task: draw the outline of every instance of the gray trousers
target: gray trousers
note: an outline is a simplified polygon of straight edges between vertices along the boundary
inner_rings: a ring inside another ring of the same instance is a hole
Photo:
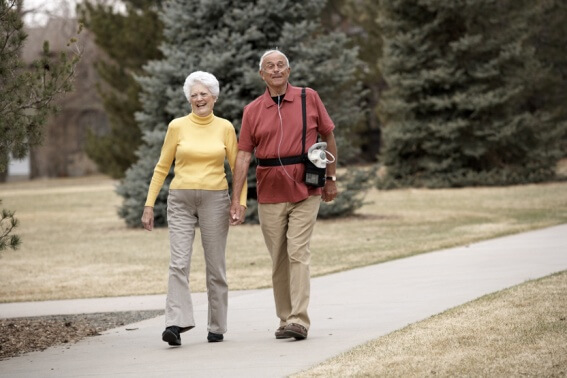
[[[229,223],[230,198],[227,191],[180,189],[173,189],[169,191],[167,212],[171,254],[170,258],[168,288],[165,313],[166,326],[179,326],[183,332],[195,326],[189,280],[190,266],[196,225],[200,227],[206,266],[206,281],[208,300],[208,331],[215,333],[224,334],[227,330],[228,286],[226,276],[226,268],[225,253]]]

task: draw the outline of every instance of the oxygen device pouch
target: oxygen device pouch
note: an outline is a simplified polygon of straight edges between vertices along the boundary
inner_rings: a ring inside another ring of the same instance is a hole
[[[323,187],[325,184],[326,178],[325,180],[326,174],[326,168],[320,168],[310,161],[308,157],[306,156],[304,164],[305,164],[305,173],[304,180],[307,185],[315,187]]]
[[[316,187],[321,187],[325,185],[326,175],[326,167],[327,163],[331,163],[335,160],[327,160],[327,151],[325,150],[327,146],[327,142],[319,142],[310,147],[306,156],[305,157],[305,180],[306,184]]]
[[[306,123],[306,94],[305,88],[302,88],[301,96],[302,106],[302,116],[303,126],[302,145],[303,159],[305,167],[304,181],[308,186],[317,187],[322,187],[325,185],[326,177],[326,165],[327,161],[326,156],[325,149],[327,145],[325,142],[317,143],[310,147],[308,153],[305,155]]]

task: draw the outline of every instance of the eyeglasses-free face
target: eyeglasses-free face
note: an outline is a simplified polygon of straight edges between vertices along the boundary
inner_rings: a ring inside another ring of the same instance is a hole
[[[190,96],[190,100],[192,111],[197,115],[203,117],[207,116],[212,113],[214,107],[215,99],[210,92],[207,87],[199,83],[197,83],[191,87]]]

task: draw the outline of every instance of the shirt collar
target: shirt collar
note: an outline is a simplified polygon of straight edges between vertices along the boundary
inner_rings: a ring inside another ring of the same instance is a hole
[[[282,100],[282,104],[284,101],[288,101],[293,102],[295,97],[295,93],[297,88],[288,83],[287,86],[285,95],[283,99]],[[275,106],[277,105],[272,98],[268,88],[267,87],[263,95],[263,101],[264,105],[266,108],[270,108],[271,106]]]

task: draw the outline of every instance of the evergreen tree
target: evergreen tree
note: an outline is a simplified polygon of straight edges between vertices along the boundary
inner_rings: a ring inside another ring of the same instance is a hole
[[[73,53],[63,53],[56,55],[50,51],[48,42],[44,41],[43,52],[40,58],[29,67],[25,65],[21,57],[21,52],[27,35],[24,31],[20,13],[18,9],[21,4],[21,0],[0,0],[0,39],[4,42],[0,43],[0,136],[0,172],[4,172],[8,164],[8,158],[10,154],[17,159],[24,158],[28,153],[31,146],[39,145],[42,140],[43,126],[48,116],[58,110],[54,101],[58,96],[71,91],[76,67],[81,55],[75,37],[68,43],[75,49]]]
[[[0,217],[0,251],[10,248],[14,250],[18,248],[21,244],[21,240],[19,236],[14,234],[10,235],[13,229],[17,227],[19,223],[17,219],[14,216],[14,212],[4,209],[3,208]],[[0,198],[0,205],[2,201]]]
[[[361,154],[357,158],[367,161],[376,161],[380,150],[381,140],[381,127],[378,115],[378,99],[384,83],[376,61],[380,57],[382,49],[382,39],[379,34],[376,20],[378,15],[378,3],[374,0],[329,0],[323,14],[323,22],[328,30],[342,30],[349,36],[352,45],[358,47],[359,51],[358,55],[363,64],[356,72],[356,76],[361,80],[364,90],[365,118],[357,131],[357,136],[360,140]]]
[[[387,176],[383,185],[451,186],[512,184],[547,180],[554,177],[555,166],[559,156],[558,139],[561,127],[545,109],[537,106],[533,100],[541,90],[548,72],[536,58],[534,50],[528,42],[530,35],[530,22],[533,18],[533,2],[525,0],[476,0],[472,1],[414,0],[380,0],[379,25],[383,34],[385,47],[380,66],[389,88],[382,98],[380,110],[385,122],[383,161],[387,168]]]
[[[165,3],[160,15],[164,25],[164,43],[160,46],[165,59],[153,61],[146,65],[147,76],[141,78],[143,111],[136,116],[143,133],[143,144],[138,151],[139,160],[127,172],[117,192],[125,198],[120,214],[131,227],[139,225],[149,182],[159,156],[168,123],[174,118],[188,113],[190,108],[182,92],[183,79],[192,71],[201,70],[213,73],[219,80],[221,87],[220,99],[215,106],[215,114],[231,121],[239,131],[243,107],[264,91],[265,87],[258,74],[258,60],[265,50],[278,47],[288,55],[292,68],[291,83],[298,86],[311,86],[319,92],[337,126],[336,134],[341,156],[349,156],[352,126],[356,124],[361,113],[360,102],[360,85],[353,79],[358,63],[355,49],[346,47],[347,40],[343,32],[323,33],[319,16],[326,1],[320,0],[306,2],[263,0],[252,2],[242,0],[192,1],[173,0]],[[157,199],[154,210],[156,225],[166,225],[166,200],[170,179],[168,177]],[[248,217],[254,219],[256,206],[254,198],[249,198]],[[255,192],[254,171],[252,166],[249,176],[250,194]],[[342,209],[336,213],[344,213]]]
[[[142,89],[134,77],[143,73],[142,66],[151,59],[157,59],[161,57],[158,46],[162,38],[162,25],[157,16],[157,10],[160,2],[148,0],[124,1],[126,8],[125,12],[118,12],[113,6],[91,1],[84,2],[78,6],[81,20],[89,30],[93,32],[97,46],[106,53],[107,58],[96,62],[97,71],[104,83],[96,87],[103,100],[103,106],[110,122],[110,129],[107,134],[97,135],[89,129],[85,150],[88,155],[97,165],[100,171],[116,178],[122,178],[125,172],[137,159],[135,152],[141,143],[141,131],[133,115],[141,109],[139,94]]]
[[[23,158],[28,154],[30,147],[38,145],[42,142],[43,126],[48,116],[58,110],[54,102],[57,97],[71,90],[76,66],[82,53],[77,46],[77,40],[73,38],[68,44],[76,49],[72,54],[62,53],[57,56],[50,52],[49,45],[45,40],[41,57],[28,68],[21,58],[22,47],[27,37],[21,17],[22,0],[0,0],[0,70],[0,172],[6,172],[10,155],[17,159]],[[13,211],[2,209],[0,220],[0,251],[9,247],[15,250],[21,241],[17,235],[9,235],[18,223]]]
[[[567,46],[567,2],[560,0],[541,0],[536,3],[538,7],[532,24],[534,31],[532,40],[536,50],[537,57],[544,65],[550,69],[550,74],[542,85],[542,89],[534,99],[535,106],[548,108],[554,120],[565,125],[563,129],[562,144],[563,156],[567,158],[567,109],[565,105],[567,101],[567,56],[566,52]]]

